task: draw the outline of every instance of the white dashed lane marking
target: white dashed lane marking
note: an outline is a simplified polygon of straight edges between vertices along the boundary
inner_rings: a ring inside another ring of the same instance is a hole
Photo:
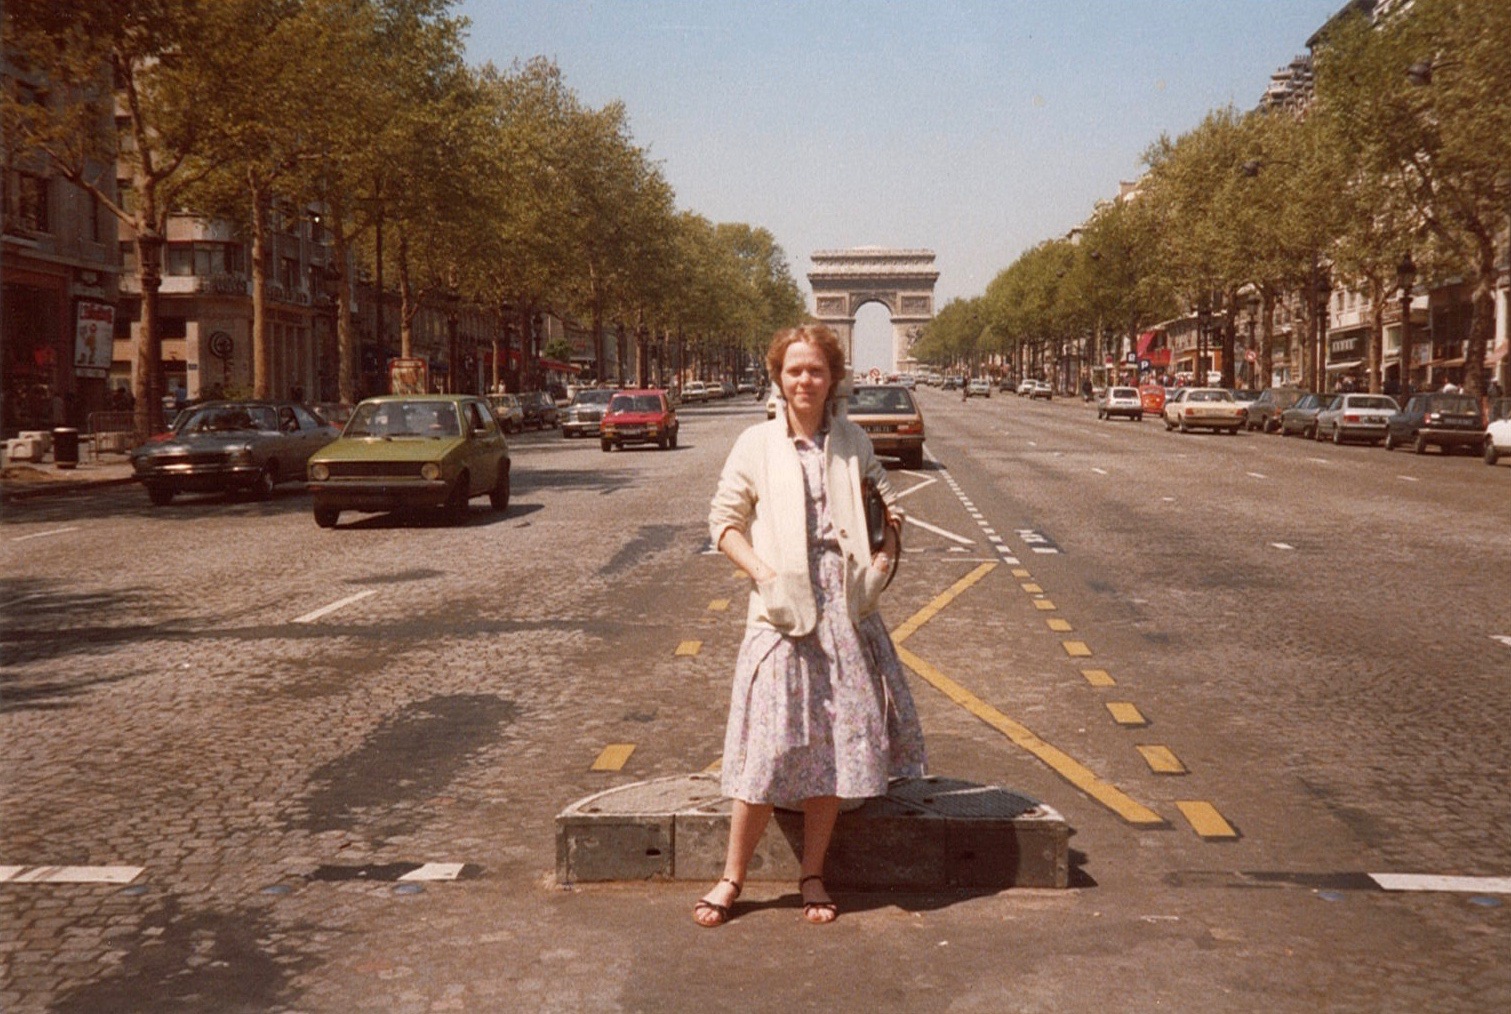
[[[1491,639],[1501,644],[1506,647],[1511,648],[1511,635],[1490,635]]]
[[[1386,891],[1415,891],[1456,892],[1482,894],[1511,894],[1511,877],[1484,877],[1439,875],[1370,873],[1369,877]]]
[[[1258,479],[1267,479],[1267,475],[1262,473],[1254,472],[1250,471],[1245,474],[1250,477]]]
[[[48,537],[78,531],[78,526],[70,527],[29,534],[21,536],[12,537],[10,541],[24,541]]]
[[[0,866],[0,883],[113,884],[129,884],[144,871],[145,867],[129,866],[41,866],[35,867],[13,866]]]
[[[1403,481],[1412,482],[1417,482],[1420,480],[1416,477],[1404,475],[1399,475],[1396,477]]]
[[[329,614],[376,593],[376,589],[370,589],[347,597],[294,619],[290,622],[300,624],[311,623]]]
[[[1090,469],[1093,472],[1100,475],[1105,475],[1109,474],[1106,470],[1098,467],[1094,467]]]
[[[1281,542],[1273,542],[1269,544],[1272,547],[1280,550],[1294,550],[1295,547],[1289,544]]]

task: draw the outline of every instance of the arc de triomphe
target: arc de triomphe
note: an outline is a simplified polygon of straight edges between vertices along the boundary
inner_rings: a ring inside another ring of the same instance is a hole
[[[857,311],[868,302],[879,302],[889,310],[893,329],[892,372],[909,372],[917,365],[910,351],[934,311],[934,287],[940,273],[934,267],[934,251],[922,249],[898,249],[866,246],[843,250],[816,251],[811,255],[812,269],[807,276],[815,299],[815,318],[836,330],[846,351],[847,361],[853,365],[853,329]]]

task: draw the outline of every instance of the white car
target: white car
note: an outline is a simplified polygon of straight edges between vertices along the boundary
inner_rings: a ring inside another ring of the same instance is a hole
[[[707,384],[699,379],[688,382],[683,388],[681,397],[683,402],[690,404],[708,400],[710,396]]]
[[[1502,397],[1491,403],[1485,437],[1484,450],[1484,459],[1488,465],[1495,465],[1501,455],[1511,457],[1511,397]]]
[[[1017,396],[1027,396],[1033,393],[1035,381],[1025,378],[1018,383],[1016,390]]]
[[[1037,380],[1032,382],[1032,387],[1029,393],[1030,400],[1037,399],[1052,400],[1053,391],[1049,382],[1042,380]]]
[[[965,395],[967,398],[976,396],[991,397],[991,388],[990,381],[985,378],[972,378],[967,384]]]
[[[1098,400],[1097,411],[1097,418],[1109,420],[1115,416],[1124,416],[1140,423],[1143,415],[1143,406],[1140,394],[1136,387],[1108,387]]]
[[[1179,388],[1175,397],[1167,401],[1164,411],[1166,431],[1178,428],[1184,434],[1195,428],[1210,429],[1214,432],[1236,433],[1246,420],[1246,409],[1236,401],[1230,389],[1210,387],[1206,388]]]
[[[774,384],[766,400],[765,405],[766,415],[767,419],[774,419],[780,410],[782,400]]]
[[[1394,399],[1383,394],[1347,393],[1338,397],[1329,405],[1317,413],[1314,434],[1315,439],[1319,441],[1331,438],[1334,444],[1340,445],[1349,440],[1356,439],[1376,444],[1384,440],[1390,416],[1400,411],[1400,407]]]

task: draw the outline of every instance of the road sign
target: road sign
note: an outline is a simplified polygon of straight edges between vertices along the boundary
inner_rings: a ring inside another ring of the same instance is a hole
[[[1257,359],[1256,353],[1252,350],[1247,350],[1245,353],[1245,360],[1249,363],[1254,363]]]
[[[1147,371],[1151,369],[1152,364],[1150,360],[1146,358],[1138,360],[1138,365],[1141,372]]]

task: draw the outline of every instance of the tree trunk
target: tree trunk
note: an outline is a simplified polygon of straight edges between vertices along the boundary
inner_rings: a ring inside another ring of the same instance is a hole
[[[1261,388],[1272,386],[1273,378],[1274,324],[1275,294],[1271,286],[1265,285],[1260,287],[1261,313],[1260,347],[1258,353],[1258,381]]]
[[[1224,319],[1221,331],[1221,351],[1223,362],[1221,373],[1221,386],[1231,389],[1235,387],[1235,378],[1234,361],[1236,350],[1236,324],[1238,297],[1237,288],[1231,288],[1224,293],[1225,305]]]
[[[400,330],[401,344],[400,356],[409,359],[413,354],[413,318],[417,309],[413,303],[414,296],[410,276],[407,256],[408,250],[407,234],[401,231],[399,243],[398,256],[399,285],[401,301],[401,326]]]
[[[135,245],[142,296],[133,394],[136,399],[134,425],[139,442],[164,428],[162,404],[163,394],[160,333],[158,325],[162,250],[164,243],[162,232],[144,214],[137,223]]]
[[[1465,353],[1464,386],[1465,391],[1478,397],[1485,393],[1484,362],[1493,334],[1495,322],[1494,287],[1497,275],[1494,237],[1488,234],[1477,235],[1478,268],[1472,298],[1472,314],[1468,345]]]
[[[271,397],[271,348],[268,336],[266,243],[267,217],[266,197],[257,181],[249,175],[248,190],[251,206],[251,246],[250,265],[252,285],[252,336],[253,398],[264,399]]]
[[[351,278],[347,269],[349,256],[345,217],[340,202],[332,202],[331,207],[333,254],[333,268],[336,280],[337,380],[339,401],[346,404],[355,404],[358,400],[358,381],[360,360],[351,312]]]
[[[1371,276],[1368,281],[1371,304],[1370,326],[1367,339],[1366,362],[1368,392],[1376,394],[1381,393],[1383,386],[1382,368],[1383,350],[1384,314],[1387,290],[1382,279],[1377,276]]]

